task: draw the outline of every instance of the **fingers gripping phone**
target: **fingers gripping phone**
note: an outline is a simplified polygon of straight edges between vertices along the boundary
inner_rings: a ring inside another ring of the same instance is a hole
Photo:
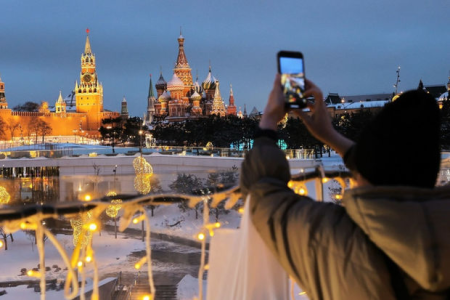
[[[301,52],[289,51],[281,51],[277,53],[278,67],[278,71],[281,75],[281,83],[285,100],[285,104],[287,108],[297,108],[301,109],[306,107],[307,101],[304,97],[303,94],[305,90],[305,75],[303,54]]]

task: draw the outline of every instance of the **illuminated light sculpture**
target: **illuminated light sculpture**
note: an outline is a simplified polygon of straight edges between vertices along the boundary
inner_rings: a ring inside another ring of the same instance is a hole
[[[8,204],[10,200],[10,196],[9,194],[4,187],[0,187],[0,205]]]
[[[135,190],[144,195],[149,193],[151,190],[150,178],[153,174],[153,168],[141,155],[133,160],[133,166],[135,170],[136,176],[134,180],[134,186]]]
[[[111,205],[108,206],[106,210],[106,214],[110,217],[114,219],[115,229],[115,237],[117,240],[117,220],[116,218],[120,209],[122,208],[122,200],[120,199],[114,199],[112,200],[111,201]],[[107,193],[107,196],[112,197],[117,196],[117,194],[113,191]]]
[[[110,217],[112,218],[116,218],[118,214],[118,212],[122,207],[122,200],[120,199],[113,199],[115,200],[111,200],[111,203],[106,210],[106,214]],[[116,193],[112,191],[113,192],[108,192],[106,196],[111,197],[117,196],[117,194]]]
[[[89,242],[91,234],[91,231],[84,228],[86,224],[90,223],[92,218],[92,214],[91,212],[87,212],[85,213],[81,213],[76,217],[70,220],[71,225],[73,229],[73,243],[75,247],[79,243],[80,243],[82,248],[86,247]]]

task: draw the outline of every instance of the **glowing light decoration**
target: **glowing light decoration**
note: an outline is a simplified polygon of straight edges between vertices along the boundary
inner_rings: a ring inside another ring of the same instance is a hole
[[[0,187],[0,205],[8,204],[10,200],[10,196],[9,194],[4,187]]]
[[[89,242],[91,234],[91,231],[84,228],[86,224],[87,224],[91,223],[92,219],[92,214],[91,212],[88,212],[84,213],[80,213],[77,217],[70,220],[71,225],[73,229],[73,243],[75,247],[79,243],[80,243],[82,248],[84,248]]]
[[[122,208],[122,200],[120,199],[113,199],[115,200],[111,200],[111,203],[106,210],[106,214],[110,217],[112,218],[116,218],[120,209]],[[118,195],[114,192],[112,191],[106,194],[108,195],[106,196],[113,197]]]
[[[151,190],[150,178],[153,174],[153,168],[141,155],[133,160],[133,166],[135,170],[136,176],[134,180],[134,186],[135,190],[144,195],[144,194],[148,194]]]

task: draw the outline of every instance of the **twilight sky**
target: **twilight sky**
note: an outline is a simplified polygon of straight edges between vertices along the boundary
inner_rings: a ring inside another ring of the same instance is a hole
[[[185,51],[195,81],[197,69],[200,82],[206,78],[210,59],[214,76],[219,80],[223,99],[228,105],[229,85],[232,84],[237,106],[247,105],[248,113],[255,105],[260,111],[264,108],[276,70],[276,54],[280,49],[302,51],[305,56],[305,75],[321,87],[325,95],[329,92],[337,92],[341,95],[353,95],[373,93],[393,92],[397,67],[401,65],[401,80],[399,90],[416,88],[421,78],[425,85],[447,84],[450,68],[450,0],[423,1],[411,0],[367,0],[361,1],[337,0],[225,0],[221,1],[181,0],[121,0],[95,1],[27,0],[11,1],[1,3],[2,17],[0,35],[0,73],[6,89],[6,97],[10,108],[27,101],[47,101],[53,106],[61,90],[64,96],[70,93],[79,77],[81,53],[85,50],[86,28],[90,28],[90,41],[97,60],[97,72],[104,89],[104,104],[107,109],[119,111],[122,98],[126,96],[131,116],[141,116],[145,112],[150,72],[157,81],[161,65],[166,82],[171,79],[178,51],[178,38],[181,25],[185,42]]]

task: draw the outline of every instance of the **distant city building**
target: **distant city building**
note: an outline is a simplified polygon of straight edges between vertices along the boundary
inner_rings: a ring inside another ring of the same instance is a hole
[[[438,99],[439,101],[443,101],[450,100],[449,96],[450,94],[450,77],[449,75],[447,86],[447,90],[440,95]],[[0,84],[1,86],[1,81]]]
[[[40,106],[39,111],[35,112],[16,111],[12,111],[8,106],[5,95],[5,85],[0,78],[0,116],[7,125],[8,128],[17,128],[5,132],[5,138],[26,139],[33,140],[29,137],[40,134],[32,131],[32,125],[39,120],[45,121],[52,129],[51,133],[46,135],[57,136],[78,136],[88,138],[96,138],[100,137],[99,130],[103,119],[112,118],[116,118],[121,115],[117,112],[104,111],[103,104],[103,89],[102,84],[98,81],[98,77],[96,71],[96,60],[95,56],[92,52],[89,37],[89,30],[87,30],[87,34],[84,53],[81,56],[81,63],[80,82],[76,81],[74,91],[64,100],[61,91],[53,106],[49,106],[47,102],[43,101]]]
[[[237,115],[233,91],[230,84],[230,94],[228,107],[226,107],[221,95],[219,81],[212,75],[211,66],[209,66],[209,71],[205,80],[200,84],[197,77],[194,83],[190,67],[184,49],[184,37],[180,34],[178,41],[178,54],[171,80],[166,82],[161,71],[159,78],[155,85],[156,91],[156,97],[153,91],[153,84],[151,76],[150,78],[145,121],[149,123],[161,121],[181,121],[190,118],[197,118],[212,115],[217,115],[221,117],[228,115]]]
[[[121,117],[124,121],[129,118],[128,108],[127,103],[125,96],[124,95],[121,105]]]

